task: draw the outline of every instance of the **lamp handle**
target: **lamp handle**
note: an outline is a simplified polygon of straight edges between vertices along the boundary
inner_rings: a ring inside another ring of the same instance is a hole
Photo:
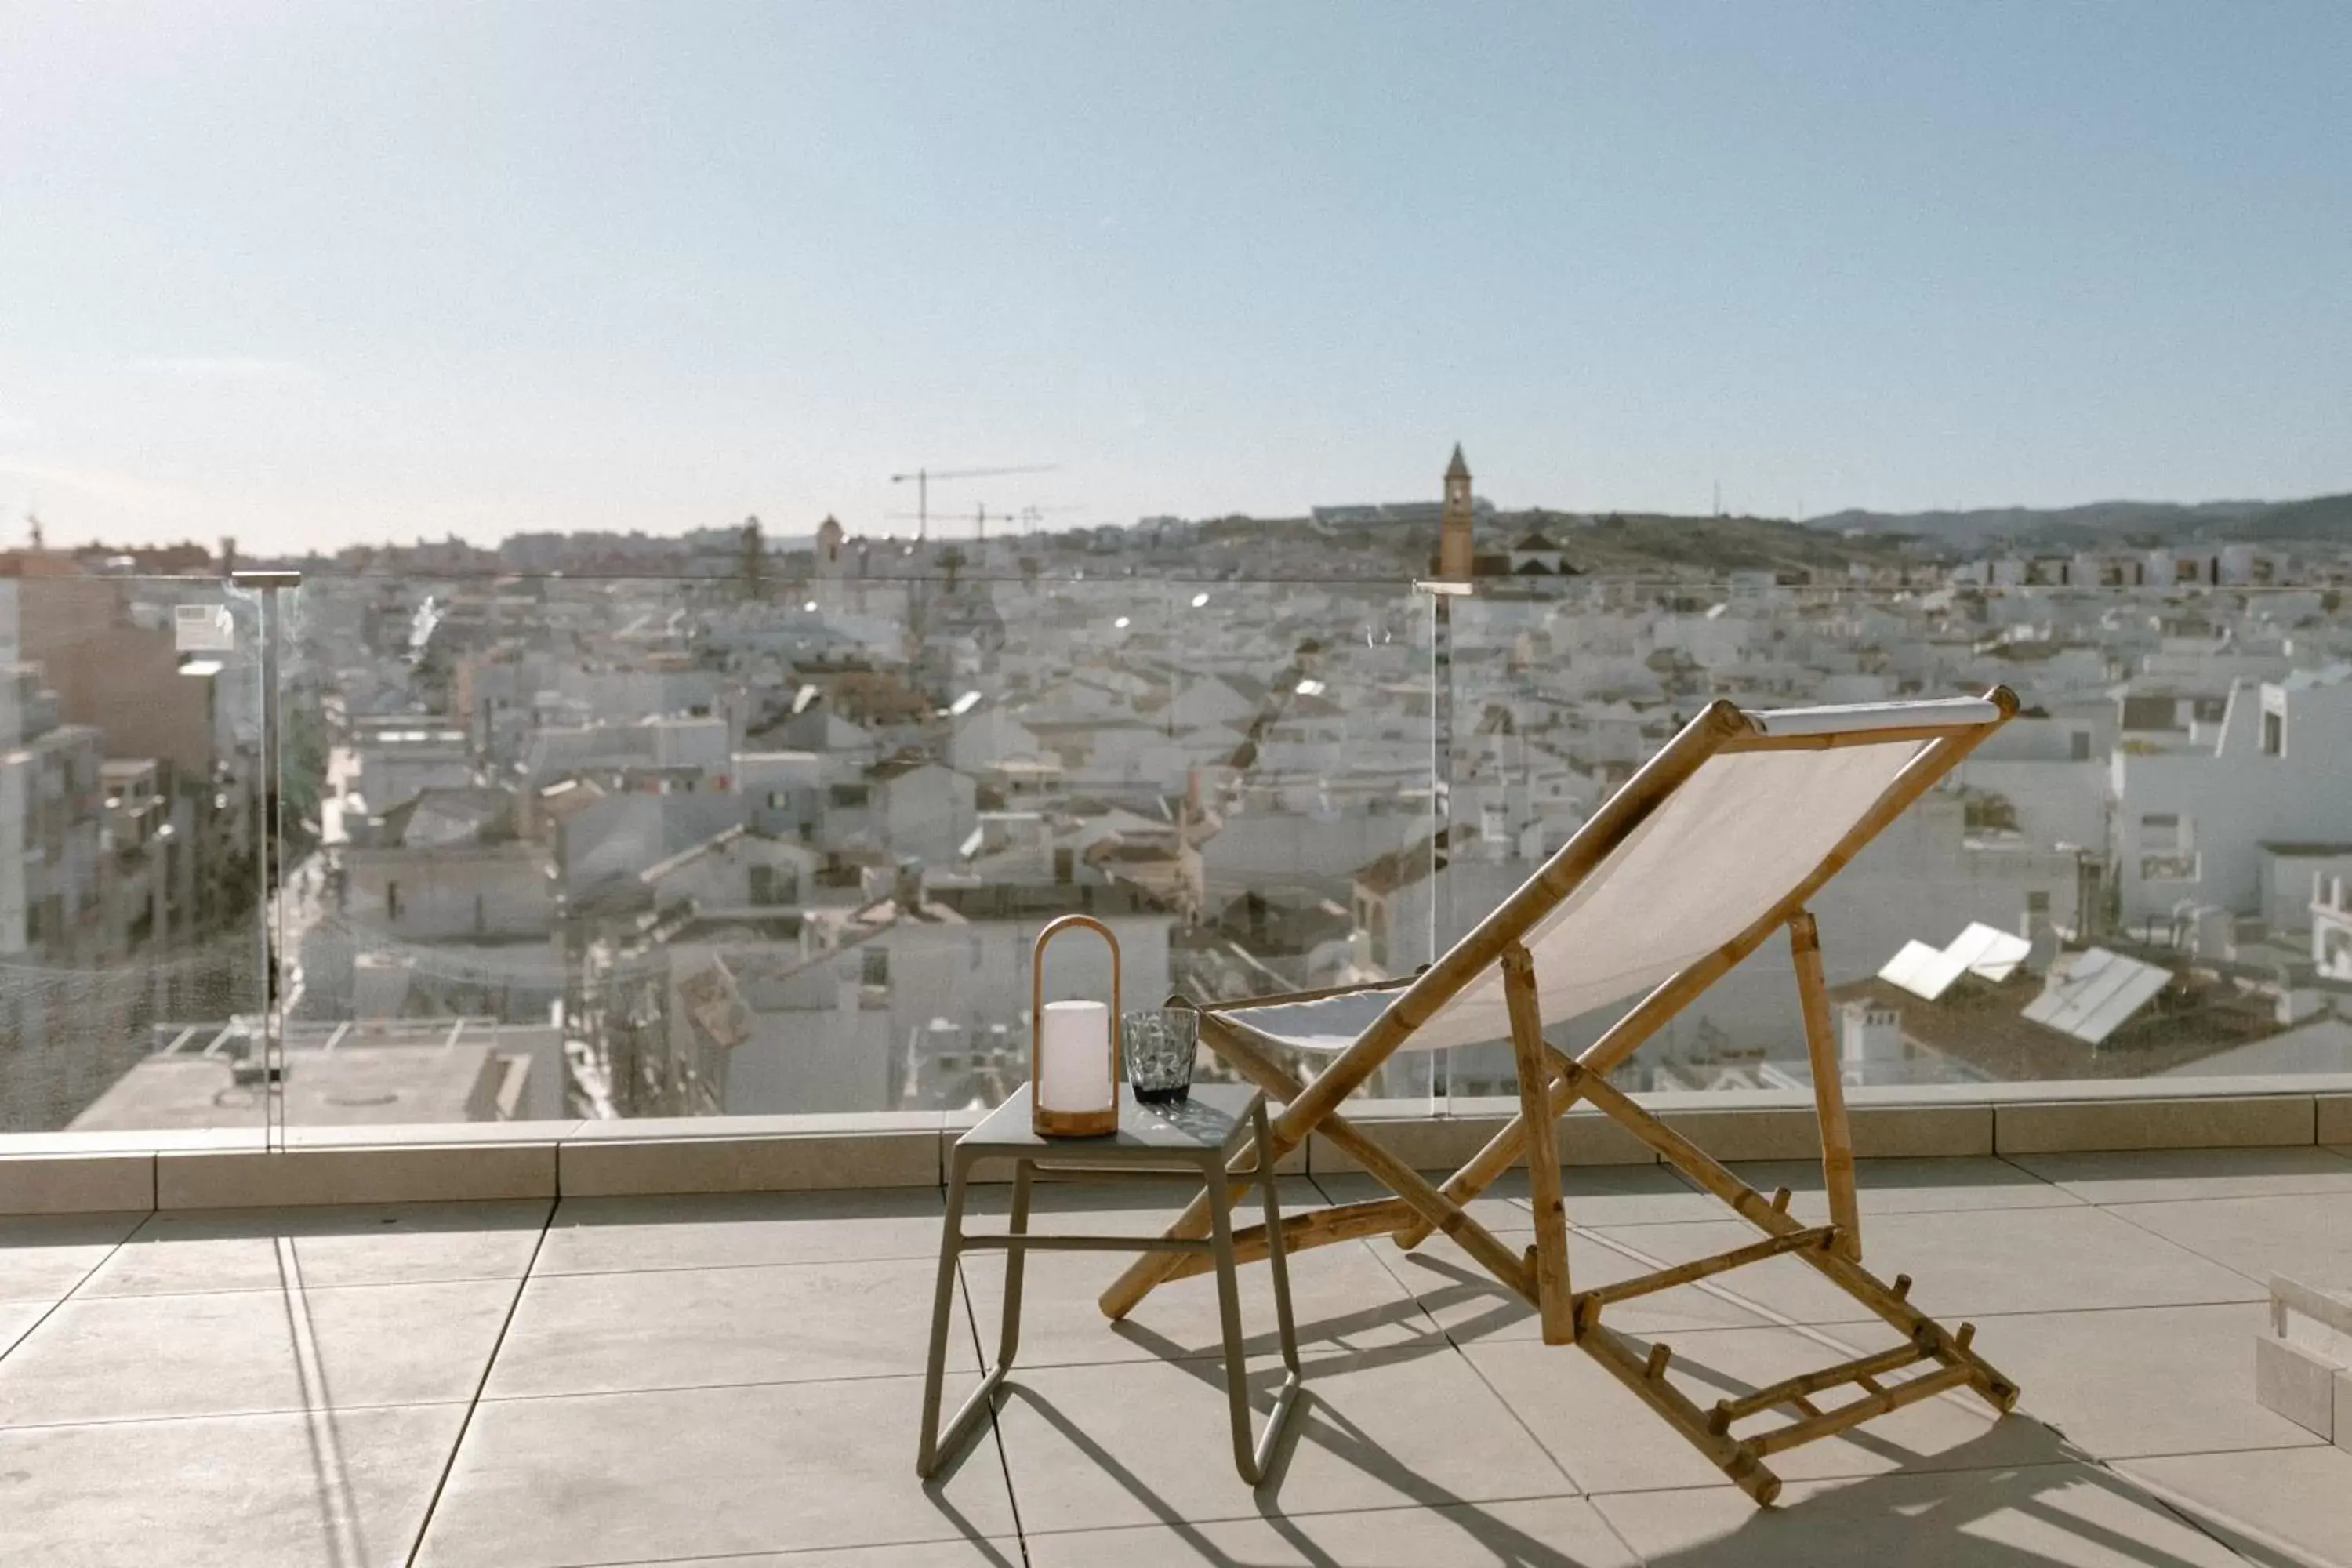
[[[1106,923],[1088,915],[1075,913],[1056,918],[1044,927],[1033,945],[1032,1082],[1035,1083],[1043,1015],[1042,980],[1045,949],[1050,940],[1070,928],[1091,929],[1101,936],[1109,950],[1112,973],[1112,994],[1108,1040],[1114,1097],[1123,1072],[1121,1040],[1121,951],[1116,935]]]

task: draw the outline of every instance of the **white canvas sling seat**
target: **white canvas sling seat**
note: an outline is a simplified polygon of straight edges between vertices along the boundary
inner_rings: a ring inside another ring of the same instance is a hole
[[[1408,1248],[1439,1229],[1538,1310],[1546,1342],[1580,1344],[1763,1503],[1780,1489],[1765,1458],[1953,1387],[1969,1386],[2000,1411],[2013,1405],[2017,1388],[1971,1352],[1969,1325],[1952,1333],[1907,1304],[1908,1279],[1888,1285],[1864,1270],[1850,1134],[1814,921],[1804,907],[1818,889],[2018,709],[2014,694],[1998,687],[1981,698],[1748,711],[1720,701],[1701,711],[1525,882],[1433,963],[1408,981],[1206,1005],[1202,1038],[1239,1073],[1285,1104],[1265,1150],[1244,1150],[1237,1171],[1322,1135],[1389,1188],[1392,1196],[1293,1215],[1281,1226],[1285,1250],[1391,1233]],[[1789,931],[1815,1089],[1831,1223],[1807,1227],[1787,1214],[1787,1192],[1766,1197],[1609,1083],[1607,1074],[1721,976],[1780,930]],[[1662,1342],[1640,1354],[1602,1321],[1610,1304],[1786,1253],[1802,1258],[1901,1332],[1905,1344],[1701,1409],[1667,1375],[1671,1353]],[[1764,1233],[1748,1247],[1580,1292],[1570,1289],[1556,1120],[1577,1100],[1587,1100]],[[1508,1038],[1517,1060],[1520,1112],[1444,1184],[1433,1184],[1345,1118],[1341,1103],[1396,1051],[1438,1049]],[[1461,1206],[1525,1156],[1537,1240],[1524,1254],[1504,1244]],[[1121,1318],[1160,1282],[1195,1270],[1194,1258],[1155,1255],[1138,1260],[1102,1296],[1105,1313]],[[1542,1039],[1541,1026],[1636,996],[1641,999],[1580,1056],[1571,1058]],[[1243,1259],[1266,1257],[1269,1239],[1259,1226],[1235,1237]],[[1171,1227],[1171,1238],[1204,1232],[1205,1199]],[[1732,1424],[1780,1410],[1795,1417],[1748,1436]],[[1811,1395],[1851,1384],[1859,1396],[1824,1410]],[[1324,1062],[1304,1081],[1287,1064],[1303,1054]],[[1918,1361],[1937,1366],[1897,1382],[1888,1375]]]

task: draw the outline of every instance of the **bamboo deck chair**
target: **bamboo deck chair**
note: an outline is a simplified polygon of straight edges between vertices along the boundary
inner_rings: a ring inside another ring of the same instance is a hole
[[[1546,1342],[1580,1346],[1763,1505],[1780,1491],[1767,1458],[1955,1387],[1969,1386],[2000,1412],[2014,1405],[2017,1387],[1971,1351],[1972,1325],[1950,1331],[1907,1303],[1908,1277],[1885,1284],[1864,1268],[1851,1140],[1811,899],[1840,869],[2018,709],[2014,694],[1999,687],[1980,698],[1748,712],[1719,700],[1696,716],[1531,877],[1439,960],[1405,983],[1237,1001],[1203,1009],[1202,1038],[1243,1076],[1285,1104],[1265,1150],[1243,1150],[1236,1171],[1284,1155],[1318,1131],[1388,1187],[1393,1196],[1299,1214],[1282,1222],[1286,1250],[1391,1233],[1408,1248],[1441,1230],[1538,1310]],[[1741,960],[1784,927],[1790,934],[1815,1090],[1831,1223],[1809,1227],[1789,1214],[1787,1190],[1767,1197],[1610,1083],[1607,1074]],[[1605,1321],[1610,1305],[1783,1254],[1802,1259],[1903,1334],[1906,1342],[1701,1408],[1667,1376],[1671,1349],[1660,1342],[1643,1355]],[[1762,1239],[1717,1256],[1581,1291],[1570,1287],[1556,1121],[1579,1100],[1591,1103],[1760,1230]],[[1516,1055],[1520,1111],[1451,1179],[1434,1185],[1342,1116],[1342,1101],[1399,1049],[1440,1049],[1508,1037]],[[1537,1241],[1524,1255],[1506,1246],[1462,1206],[1525,1155]],[[1122,1319],[1160,1281],[1197,1270],[1201,1260],[1180,1254],[1145,1256],[1101,1296],[1105,1314]],[[1640,994],[1642,1000],[1574,1058],[1544,1041],[1540,1027]],[[1198,1237],[1209,1225],[1204,1197],[1171,1227],[1170,1237]],[[1300,1051],[1329,1054],[1328,1065],[1307,1083],[1284,1064]],[[1267,1256],[1262,1226],[1238,1234],[1242,1259]],[[1783,1408],[1794,1417],[1743,1436],[1734,1425]],[[1823,1409],[1811,1396],[1849,1384],[1858,1396]],[[1936,1368],[1891,1382],[1887,1375],[1921,1361]]]

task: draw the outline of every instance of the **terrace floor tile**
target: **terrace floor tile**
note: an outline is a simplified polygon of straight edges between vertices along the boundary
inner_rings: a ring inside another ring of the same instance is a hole
[[[0,1362],[0,1427],[468,1401],[478,1388],[515,1295],[514,1282],[498,1280],[119,1298],[73,1298],[57,1307]]]
[[[17,1216],[0,1219],[0,1301],[58,1300],[82,1284],[148,1216],[142,1213],[114,1215]]]
[[[2352,1162],[2315,1146],[2175,1151],[2158,1150],[2010,1155],[2016,1165],[2085,1202],[2107,1205],[2319,1194],[2352,1194]]]
[[[1018,1365],[1040,1365],[1221,1356],[1223,1345],[1214,1274],[1205,1273],[1160,1284],[1118,1324],[1103,1317],[1097,1297],[1129,1262],[1130,1254],[1038,1251],[1026,1259]],[[1302,1357],[1309,1360],[1438,1341],[1440,1331],[1365,1242],[1349,1240],[1300,1252],[1287,1258],[1296,1327]],[[1279,1352],[1270,1271],[1258,1263],[1239,1270],[1241,1323],[1246,1354],[1270,1358]],[[1001,1315],[1005,1262],[1001,1254],[967,1253],[962,1266],[982,1344],[993,1356]]]
[[[2267,1295],[2267,1279],[2276,1272],[2319,1287],[2352,1285],[2352,1193],[2338,1194],[2236,1197],[2133,1205],[2115,1211],[2130,1222],[2236,1272],[2257,1285],[2257,1294]]]
[[[1278,1445],[1268,1486],[1253,1491],[1234,1470],[1222,1373],[1213,1363],[1145,1362],[1111,1367],[1045,1369],[1014,1377],[997,1419],[1024,1532],[1202,1521],[1570,1495],[1573,1485],[1457,1353],[1441,1349],[1371,1352],[1317,1373],[1285,1443]],[[1258,1419],[1271,1405],[1275,1377],[1264,1373],[1253,1379]]]
[[[2281,1540],[2326,1563],[2352,1563],[2352,1452],[2332,1446],[2290,1449],[2131,1459],[2117,1467],[2126,1475],[2168,1489],[2199,1511],[2200,1519],[2226,1533],[2249,1527],[2262,1537]],[[2275,1554],[2257,1550],[2247,1553],[2256,1563],[2275,1563]]]
[[[903,1259],[535,1277],[526,1283],[484,1394],[493,1398],[918,1374],[924,1369],[936,1267],[930,1260]],[[951,1368],[977,1371],[971,1335],[959,1301],[949,1341]]]
[[[551,1205],[546,1199],[519,1201],[166,1212],[150,1215],[80,1288],[84,1296],[123,1296],[208,1291],[520,1279],[528,1270]]]
[[[944,1203],[935,1189],[911,1188],[808,1193],[687,1194],[564,1199],[557,1207],[531,1271],[536,1275],[929,1258],[936,1258]]]
[[[5,1477],[5,1508],[0,1508],[0,1562],[52,1568],[168,1563],[175,1568],[393,1568],[406,1563],[467,1411],[462,1403],[162,1421],[121,1422],[0,1431],[0,1477]]]
[[[1976,1347],[2024,1391],[2020,1408],[2059,1427],[2072,1443],[2100,1458],[2304,1446],[2324,1441],[2255,1401],[2254,1342],[2269,1322],[2265,1305],[2252,1303],[1997,1316],[1979,1320]]]
[[[914,1474],[920,1378],[872,1379],[487,1401],[478,1405],[457,1454],[416,1561],[424,1568],[534,1568],[803,1552],[999,1541],[1015,1532],[1010,1497],[993,1437],[984,1431],[929,1483]]]

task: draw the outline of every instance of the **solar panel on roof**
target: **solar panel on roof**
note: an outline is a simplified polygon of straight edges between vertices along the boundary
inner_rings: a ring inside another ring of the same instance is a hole
[[[1928,1001],[1937,1000],[1964,973],[1974,973],[1997,984],[2014,973],[2031,950],[2026,940],[1981,922],[1972,922],[1943,950],[1915,940],[1907,942],[1879,973],[1879,979]]]
[[[2116,994],[2109,996],[2075,1029],[2078,1037],[2096,1046],[2168,986],[2172,977],[2167,971],[2150,966],[2139,966]]]
[[[2031,945],[2027,939],[1980,922],[1972,922],[1943,951],[1969,972],[1996,983],[2008,979],[2029,955]]]
[[[2172,978],[2168,971],[2099,947],[2063,957],[2053,964],[2042,994],[2024,1009],[2023,1016],[2094,1046],[2102,1042],[2135,1013],[2164,990]]]
[[[1945,951],[1912,939],[1879,971],[1879,978],[1925,1000],[1935,1001],[1956,981],[1966,966]]]

